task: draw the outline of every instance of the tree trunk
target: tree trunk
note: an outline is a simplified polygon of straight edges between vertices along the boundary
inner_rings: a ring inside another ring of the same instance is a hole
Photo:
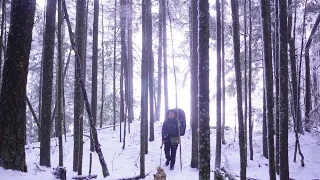
[[[273,114],[273,88],[272,63],[272,59],[271,36],[271,32],[270,1],[266,1],[262,0],[260,1],[261,5],[261,20],[263,36],[262,35],[263,41],[263,53],[264,57],[263,60],[265,85],[266,99],[266,113],[268,128],[268,132],[269,162],[269,175],[271,180],[275,180],[276,178],[275,168],[274,155],[274,133],[273,135],[274,130],[273,125],[274,127]]]
[[[8,38],[7,52],[5,58],[6,60],[4,64],[2,84],[0,98],[0,157],[1,161],[0,165],[5,169],[9,169],[27,172],[27,167],[25,159],[25,149],[24,147],[25,143],[26,121],[26,104],[25,100],[29,59],[32,37],[32,32],[34,19],[36,4],[35,0],[26,1],[20,0],[11,0],[11,23]]]
[[[93,30],[93,39],[92,44],[93,42],[92,61],[92,92],[91,100],[93,120],[94,125],[96,125],[97,119],[97,74],[98,64],[97,66],[98,60],[98,45],[99,25],[99,0],[94,0],[94,11]],[[91,141],[90,146],[90,151],[94,152],[94,144],[92,138],[89,140]]]
[[[307,4],[308,0],[306,0],[305,3],[304,12],[302,28],[303,29],[301,37],[301,44],[300,48],[301,46],[300,55],[299,66],[298,73],[299,71],[298,80],[298,103],[300,106],[300,86],[301,80],[302,64],[303,51],[304,45],[305,32],[306,26],[306,22],[307,8]],[[305,119],[305,124],[308,124],[309,119]],[[308,133],[307,128],[305,125],[305,129]],[[298,122],[298,124],[299,124],[303,122]]]
[[[252,113],[252,105],[251,101],[252,99],[251,95],[252,90],[251,86],[252,82],[252,45],[251,47],[252,39],[252,20],[251,13],[252,9],[251,4],[251,0],[249,0],[249,38],[248,42],[249,48],[249,53],[248,72],[248,111],[249,132],[249,142],[250,156],[250,160],[253,160],[253,146],[252,142],[253,136],[253,130]]]
[[[191,167],[194,168],[198,168],[199,164],[198,153],[199,146],[198,145],[198,127],[199,123],[198,110],[198,51],[197,53],[198,45],[198,22],[197,18],[198,14],[197,4],[197,0],[191,0],[190,4],[191,6],[190,19],[191,26],[190,27],[190,47],[191,45],[190,52],[190,82],[190,112],[191,128],[192,134],[191,163]]]
[[[141,116],[140,123],[140,177],[144,178],[146,176],[145,171],[145,157],[146,147],[145,143],[146,143],[145,139],[147,138],[146,129],[146,123],[148,116],[148,79],[147,48],[146,44],[147,45],[146,41],[147,37],[146,33],[146,28],[147,20],[146,22],[147,8],[147,0],[142,0],[142,53],[141,74],[141,113],[140,118]]]
[[[148,0],[147,9],[147,38],[148,60],[148,68],[149,88],[149,101],[150,113],[149,118],[150,130],[149,141],[154,141],[154,120],[155,122],[154,113],[154,100],[153,102],[154,96],[154,61],[153,57],[152,40],[152,16],[151,11],[152,5],[150,0]],[[148,148],[145,149],[148,151]]]
[[[220,8],[220,4],[219,0],[216,0],[216,7],[217,27],[217,42],[216,47],[217,63],[216,90],[217,88],[216,95],[216,143],[215,162],[215,169],[220,169],[221,161],[221,21]],[[217,173],[214,174],[216,180],[218,178]]]
[[[128,25],[128,66],[128,73],[129,71],[128,80],[128,87],[129,89],[128,94],[129,92],[128,99],[128,124],[129,134],[130,132],[130,124],[134,119],[133,100],[133,55],[132,50],[133,52],[132,44],[133,46],[132,37],[132,22],[133,12],[132,8],[133,4],[132,0],[127,0],[129,1],[127,6],[129,10],[129,15],[127,19]]]
[[[310,132],[312,127],[312,121],[310,120],[309,113],[310,112],[312,108],[311,95],[311,86],[310,67],[310,62],[309,51],[312,41],[313,37],[312,37],[315,33],[320,22],[320,14],[319,14],[314,25],[312,29],[305,47],[305,64],[306,80],[305,84],[306,88],[306,93],[305,91],[306,98],[305,107],[306,105],[305,119],[306,123],[305,128],[307,132]]]
[[[122,135],[121,123],[125,121],[125,117],[124,100],[125,102],[124,94],[124,90],[123,86],[124,82],[124,75],[125,77],[127,76],[123,74],[125,73],[127,74],[126,68],[127,60],[127,56],[126,37],[126,0],[120,0],[120,24],[121,48],[121,67],[120,72],[121,70],[120,77],[120,143],[121,141],[121,133]]]
[[[101,11],[102,19],[101,17],[102,24],[101,22],[102,36],[101,46],[102,52],[102,70],[101,91],[102,95],[101,96],[101,103],[100,120],[100,128],[102,128],[103,122],[103,114],[104,106],[104,102],[105,96],[104,98],[105,92],[104,93],[105,89],[105,85],[104,83],[105,75],[105,68],[104,51],[104,22],[103,24],[104,20],[104,16],[103,16],[104,14],[103,5],[101,5]]]
[[[114,41],[113,53],[114,57],[113,66],[113,129],[115,132],[116,122],[116,52],[117,34],[117,0],[115,0],[114,9],[114,35],[113,39]]]
[[[62,93],[63,93],[62,89],[63,83],[62,85],[63,73],[62,75],[63,69],[62,49],[63,46],[62,35],[63,15],[62,6],[62,0],[59,0],[58,3],[58,34],[57,32],[58,47],[57,52],[58,50],[58,73],[57,77],[58,81],[58,90],[57,94],[58,94],[57,98],[58,106],[58,129],[59,149],[59,166],[63,166],[63,152],[62,133],[62,121],[63,117],[62,110]]]
[[[53,73],[53,62],[54,54],[55,32],[55,27],[56,5],[56,0],[48,0],[46,10],[46,17],[45,34],[44,38],[43,61],[43,84],[41,94],[42,92],[41,98],[42,96],[41,103],[42,101],[41,110],[41,131],[40,152],[40,165],[51,167],[50,158],[50,143],[51,121],[51,109],[52,95]]]
[[[166,14],[167,10],[166,0],[164,0],[163,5],[162,12],[162,16],[163,24],[162,22],[163,28],[163,47],[163,67],[164,85],[164,94],[165,108],[165,112],[167,112],[169,108],[168,88],[168,83],[167,66],[167,35],[166,30],[167,32],[166,23]]]
[[[248,120],[247,113],[248,109],[247,104],[247,13],[246,15],[247,7],[247,0],[244,0],[244,12],[243,10],[244,16],[244,53],[244,90],[244,123],[245,145],[246,159],[245,157],[246,163],[246,167],[247,165],[247,155],[248,149],[247,151],[248,143],[248,123],[247,118]]]
[[[225,56],[224,39],[224,29],[225,31],[224,24],[225,17],[224,12],[225,4],[225,0],[221,0],[222,7],[221,10],[221,23],[222,28],[221,33],[221,57],[222,65],[221,63],[222,69],[221,68],[222,74],[222,103],[223,101],[222,108],[222,127],[221,136],[222,144],[226,145],[225,136],[225,132],[224,134],[225,128],[225,106],[226,108],[225,94],[226,90],[225,85]]]
[[[279,122],[279,130],[280,144],[279,148],[280,156],[280,180],[289,179],[289,175],[288,152],[288,119],[289,121],[288,112],[288,54],[287,49],[288,51],[287,26],[287,2],[279,0],[279,5],[278,3],[279,11],[279,60],[280,64],[279,65],[279,87],[280,85],[279,93],[280,91],[279,98],[279,115],[280,113]]]
[[[162,52],[163,46],[162,48],[163,42],[163,17],[162,12],[164,0],[159,0],[159,27],[158,25],[159,32],[158,37],[159,35],[158,53],[158,81],[157,94],[157,98],[156,111],[155,109],[156,116],[155,120],[160,121],[161,106],[162,88]]]
[[[234,53],[234,57],[235,73],[236,77],[237,97],[238,121],[239,135],[240,157],[240,176],[241,180],[245,180],[246,178],[246,163],[245,140],[243,116],[242,103],[242,90],[241,79],[240,58],[240,45],[239,24],[239,6],[238,1],[234,0],[231,0],[231,4],[233,27],[233,39]]]
[[[275,23],[275,43],[274,52],[275,50],[274,57],[274,68],[276,92],[275,99],[275,109],[276,113],[275,118],[275,123],[276,147],[275,145],[276,150],[275,151],[276,155],[275,160],[276,158],[276,165],[275,163],[277,175],[278,173],[279,175],[279,164],[280,154],[279,149],[280,144],[279,127],[280,124],[279,119],[279,79],[279,14],[278,1],[280,0],[275,0],[275,14],[276,18]]]
[[[293,93],[292,92],[293,96],[294,102],[293,100],[294,105],[294,109],[293,109],[295,117],[295,121],[294,124],[297,124],[298,129],[296,129],[299,133],[304,134],[304,133],[301,121],[301,115],[300,106],[298,103],[298,92],[297,73],[296,66],[295,47],[295,26],[293,32],[291,35],[292,29],[292,17],[291,12],[288,16],[288,30],[289,44],[290,58],[291,78],[292,80],[291,81]],[[291,6],[292,4],[292,0],[288,0],[288,6]]]
[[[73,165],[73,171],[78,172],[78,176],[82,174],[83,140],[83,118],[84,120],[83,109],[84,109],[80,86],[80,81],[79,77],[76,72],[78,71],[75,65],[75,74],[74,97],[74,142]],[[77,0],[76,11],[76,31],[75,29],[76,44],[79,54],[81,61],[81,66],[85,68],[86,50],[86,14],[85,16],[86,8],[86,1],[82,0]],[[81,76],[85,78],[85,72],[82,72]]]
[[[199,62],[198,67],[198,84],[199,90],[198,99],[199,107],[198,105],[199,121],[199,161],[201,162],[199,165],[199,179],[210,179],[210,158],[211,160],[210,151],[210,129],[209,124],[210,120],[209,111],[209,54],[209,4],[208,0],[198,1],[198,35],[199,33],[198,40],[198,58]]]

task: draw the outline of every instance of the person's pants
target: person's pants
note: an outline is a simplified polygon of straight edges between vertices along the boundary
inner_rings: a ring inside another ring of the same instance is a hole
[[[170,161],[170,166],[172,166],[173,167],[175,163],[176,155],[176,153],[178,145],[173,146],[170,141],[167,141],[164,146],[165,155],[166,159]]]

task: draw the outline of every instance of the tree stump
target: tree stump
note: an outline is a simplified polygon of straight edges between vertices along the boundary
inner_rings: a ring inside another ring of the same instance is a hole
[[[64,167],[59,166],[56,168],[54,168],[54,172],[51,174],[55,175],[55,176],[57,179],[66,180],[66,168]]]

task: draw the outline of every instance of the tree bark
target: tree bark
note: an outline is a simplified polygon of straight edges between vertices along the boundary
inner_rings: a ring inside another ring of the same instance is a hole
[[[58,90],[57,94],[58,94],[57,98],[58,108],[58,129],[59,149],[59,166],[63,167],[63,151],[62,132],[62,122],[63,118],[62,105],[62,93],[63,93],[62,89],[63,83],[62,85],[63,79],[63,73],[62,75],[63,69],[62,49],[63,46],[62,35],[63,15],[62,6],[62,0],[59,0],[58,3],[58,28],[57,26],[58,31],[57,35],[58,45],[58,50],[57,48],[58,54],[58,73],[57,77],[58,81]]]
[[[222,144],[226,145],[225,136],[225,132],[224,134],[225,128],[225,106],[226,108],[225,94],[226,90],[225,85],[225,58],[224,37],[224,29],[225,31],[224,24],[225,17],[224,12],[225,4],[225,0],[221,0],[222,7],[221,8],[221,24],[222,28],[221,33],[221,57],[222,65],[221,63],[222,69],[221,68],[222,74],[222,103],[223,101],[222,108],[222,129],[221,134]]]
[[[163,5],[162,12],[162,16],[163,24],[162,22],[163,28],[163,48],[163,68],[164,86],[164,94],[165,108],[165,112],[167,112],[169,108],[168,87],[168,83],[167,66],[167,37],[166,16],[167,10],[166,0],[164,0]]]
[[[252,18],[251,13],[252,9],[251,4],[251,0],[249,0],[249,35],[248,44],[249,48],[248,52],[249,57],[248,68],[248,106],[248,113],[249,131],[249,142],[250,156],[250,160],[253,160],[253,142],[252,144],[253,136],[253,131],[252,112],[252,102],[251,104],[252,96],[251,98],[252,90],[252,45],[251,47],[252,39]]]
[[[201,162],[199,165],[199,179],[210,179],[210,130],[209,123],[210,119],[209,112],[209,35],[209,4],[208,0],[199,0],[198,3],[198,48],[198,81],[199,92],[198,96],[198,100],[199,106],[198,105],[199,121],[199,161]]]
[[[287,53],[288,48],[287,27],[287,2],[279,0],[279,39],[279,76],[280,74],[279,81],[279,87],[280,85],[279,93],[280,91],[279,98],[279,128],[280,144],[279,148],[280,156],[280,180],[289,179],[289,175],[288,152],[288,123],[289,119],[288,114],[288,51]]]
[[[78,176],[82,174],[82,168],[83,146],[83,123],[84,115],[83,110],[84,110],[82,97],[81,92],[80,81],[79,77],[76,72],[78,71],[77,66],[75,66],[75,74],[74,97],[74,142],[73,165],[73,171],[78,172]],[[86,1],[82,0],[77,0],[76,9],[76,28],[75,32],[76,42],[76,47],[78,51],[82,67],[87,67],[85,66],[86,52],[86,29],[87,31],[86,16],[87,9],[86,6]],[[81,72],[81,76],[85,78],[85,72]],[[67,13],[64,7],[65,14]]]
[[[96,125],[97,117],[97,73],[98,66],[97,68],[98,58],[98,46],[99,26],[99,0],[94,0],[94,10],[93,29],[93,39],[92,62],[92,92],[91,101],[92,109],[93,121],[94,125]],[[94,151],[94,144],[92,138],[89,140],[91,141],[90,146],[90,151]]]
[[[116,122],[116,52],[117,34],[117,0],[115,0],[114,5],[114,37],[113,36],[114,44],[113,51],[114,55],[113,66],[113,125],[114,125],[113,129],[115,132]]]
[[[103,24],[104,20],[104,16],[103,16],[104,14],[103,5],[101,5],[101,13],[102,17],[101,19],[102,23],[101,21],[102,36],[101,47],[102,51],[101,55],[102,53],[102,70],[101,91],[102,95],[101,96],[101,103],[100,120],[100,128],[102,128],[103,124],[103,114],[104,106],[104,102],[105,96],[104,98],[105,92],[104,93],[105,89],[105,85],[104,83],[105,75],[105,68],[104,51],[104,22]]]
[[[274,57],[274,64],[275,84],[276,91],[275,98],[275,109],[276,113],[275,118],[275,126],[276,144],[275,156],[276,162],[275,161],[276,170],[277,174],[279,174],[279,162],[280,154],[279,149],[280,144],[279,127],[280,124],[279,119],[279,60],[280,62],[279,57],[279,12],[278,1],[280,0],[275,0],[275,14],[276,18],[275,23],[275,31],[274,29],[275,35],[275,43],[274,52],[275,50]]]
[[[240,45],[239,24],[239,6],[238,1],[234,0],[231,0],[232,19],[233,33],[234,58],[235,72],[236,77],[237,97],[238,120],[239,136],[240,158],[240,178],[241,180],[245,180],[246,178],[246,163],[245,140],[243,116],[242,103],[242,90],[241,79],[240,58]]]
[[[190,55],[191,59],[190,60],[190,99],[190,112],[191,128],[192,134],[191,163],[191,167],[194,168],[198,168],[199,164],[198,153],[199,148],[198,131],[199,120],[198,113],[198,51],[197,53],[198,45],[198,22],[197,18],[198,14],[197,4],[197,0],[191,0],[190,5],[191,6],[190,19],[191,26],[190,27],[190,47],[191,45]]]
[[[273,125],[274,127],[273,114],[273,87],[272,64],[272,59],[271,36],[271,32],[270,1],[260,0],[261,6],[261,20],[263,36],[262,35],[263,43],[263,56],[264,56],[263,60],[265,85],[266,99],[266,113],[268,128],[268,140],[269,156],[268,154],[269,160],[269,177],[271,180],[275,180],[276,178],[275,166],[274,157],[274,130]]]
[[[36,4],[35,0],[26,1],[20,0],[11,0],[11,23],[8,37],[7,52],[5,56],[6,61],[4,63],[2,84],[0,96],[0,158],[1,160],[0,165],[5,169],[9,169],[27,172],[27,167],[25,159],[25,151],[24,144],[25,146],[26,118],[26,103],[25,101],[30,50],[31,49],[32,33]]]
[[[128,70],[129,74],[128,81],[129,84],[128,85],[129,90],[128,93],[129,93],[128,100],[128,124],[129,134],[130,132],[130,124],[134,119],[133,100],[133,55],[132,50],[133,52],[132,44],[133,46],[132,37],[132,24],[133,12],[132,8],[133,4],[132,0],[127,0],[129,1],[127,6],[129,10],[129,16],[127,17],[128,27]]]
[[[146,143],[145,139],[147,138],[146,129],[146,123],[148,116],[148,76],[147,49],[147,45],[146,38],[147,40],[146,30],[147,20],[146,22],[147,10],[147,0],[142,0],[142,49],[142,53],[141,74],[141,114],[140,135],[140,175],[143,179],[146,176],[145,171],[145,157],[146,147],[145,143]]]
[[[154,141],[154,120],[155,122],[154,113],[154,100],[153,102],[154,96],[154,62],[152,44],[152,15],[151,11],[152,5],[150,0],[147,0],[148,4],[147,5],[147,39],[148,59],[148,68],[149,88],[149,106],[150,110],[149,111],[150,113],[149,118],[150,130],[149,141]],[[146,148],[147,150],[148,152],[148,148]],[[147,127],[146,127],[147,129],[149,128]]]
[[[216,0],[216,8],[217,28],[217,35],[216,33],[217,39],[216,49],[217,67],[217,74],[216,79],[217,77],[216,84],[216,122],[216,143],[215,162],[215,169],[220,169],[221,161],[221,21],[220,8],[220,4],[219,0]],[[217,173],[214,174],[216,180],[218,178]]]
[[[155,109],[156,116],[155,120],[160,121],[161,106],[162,88],[162,58],[163,40],[163,14],[162,12],[164,0],[159,0],[159,24],[158,28],[159,32],[158,37],[159,35],[158,53],[158,81],[157,94],[157,98],[156,111]]]
[[[41,106],[41,130],[40,153],[40,165],[51,167],[50,158],[50,134],[52,126],[51,123],[51,111],[52,95],[53,73],[53,62],[54,54],[55,32],[55,27],[56,5],[56,0],[48,0],[46,10],[46,17],[45,34],[44,38],[43,61],[43,80],[41,100],[42,105]]]

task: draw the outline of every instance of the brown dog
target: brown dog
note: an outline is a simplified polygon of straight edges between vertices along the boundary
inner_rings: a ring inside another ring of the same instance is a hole
[[[158,173],[154,174],[154,180],[166,180],[166,175],[163,169],[163,167],[162,169],[159,165],[157,168],[157,172]]]

